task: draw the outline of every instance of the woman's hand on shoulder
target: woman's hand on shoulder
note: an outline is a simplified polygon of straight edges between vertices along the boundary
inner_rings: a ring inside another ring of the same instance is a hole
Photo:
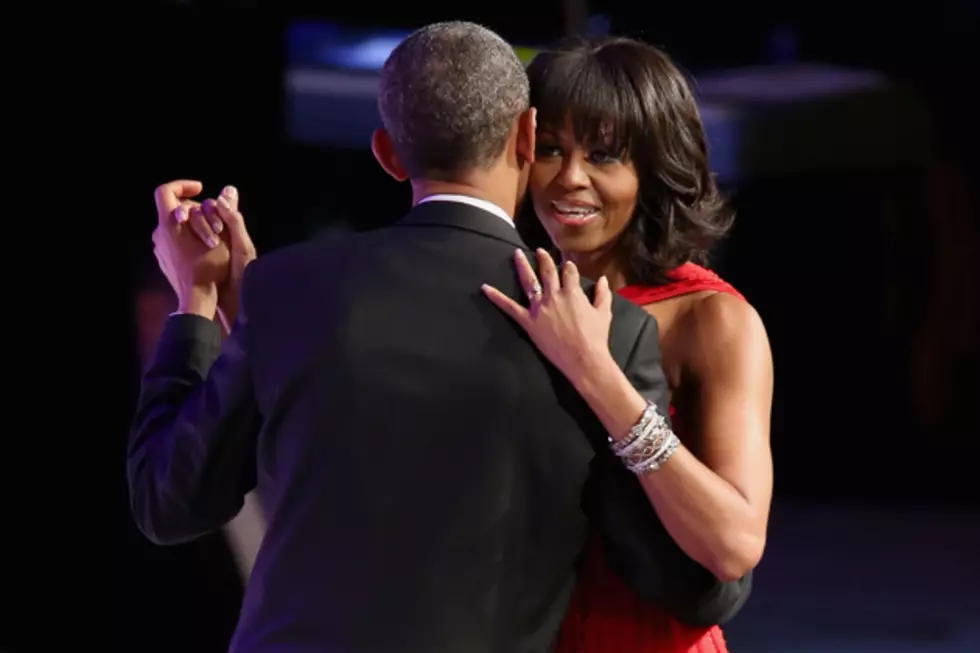
[[[604,276],[597,282],[594,299],[590,300],[583,291],[581,278],[575,265],[569,262],[559,267],[544,249],[537,250],[538,272],[532,267],[523,250],[517,249],[514,256],[516,271],[528,299],[528,306],[524,307],[494,287],[484,285],[483,290],[489,300],[520,325],[540,351],[575,385],[600,367],[612,367],[618,369],[609,351],[608,343],[612,316],[612,293]]]

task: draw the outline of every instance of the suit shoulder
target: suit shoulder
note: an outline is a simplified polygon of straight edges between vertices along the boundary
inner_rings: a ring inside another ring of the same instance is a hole
[[[657,323],[654,317],[641,307],[617,294],[613,299],[612,305],[613,323],[613,329],[638,335],[644,328],[652,328],[656,333]]]
[[[331,240],[314,240],[290,245],[276,249],[261,255],[247,267],[247,275],[252,278],[262,278],[284,274],[291,274],[311,266],[329,266],[334,261],[350,242],[347,238]]]
[[[610,351],[621,367],[626,365],[633,357],[642,340],[645,346],[658,346],[659,340],[657,321],[639,306],[617,295],[613,297],[612,310],[612,322],[610,330]]]

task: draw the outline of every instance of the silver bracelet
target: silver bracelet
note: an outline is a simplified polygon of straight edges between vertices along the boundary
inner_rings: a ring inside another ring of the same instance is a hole
[[[618,442],[609,437],[610,445],[614,454],[618,456],[622,456],[624,451],[630,448],[643,434],[650,424],[658,415],[655,404],[647,400],[647,404],[637,423],[633,426],[625,437]]]
[[[640,468],[650,461],[658,459],[666,450],[670,442],[671,431],[665,420],[660,419],[650,430],[642,445],[633,450],[626,456],[620,457],[628,469]]]
[[[672,431],[665,418],[657,412],[655,404],[648,401],[646,408],[638,421],[631,429],[627,436],[618,442],[614,441],[610,437],[610,445],[614,454],[621,459],[626,467],[635,474],[639,475],[660,469],[679,447],[680,441]]]
[[[672,432],[669,431],[660,449],[653,455],[647,459],[634,464],[628,465],[628,469],[636,475],[642,475],[648,472],[659,470],[673,455],[681,444],[679,438]]]
[[[643,452],[648,450],[655,445],[651,444],[658,439],[659,435],[658,423],[656,416],[646,424],[637,438],[630,443],[630,445],[620,450],[617,455],[625,461],[631,460],[638,455],[643,458]]]

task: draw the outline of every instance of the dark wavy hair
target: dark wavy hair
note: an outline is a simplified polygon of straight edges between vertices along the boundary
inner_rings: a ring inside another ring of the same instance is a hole
[[[570,117],[576,141],[609,147],[632,162],[640,179],[636,209],[618,244],[628,283],[650,285],[669,282],[668,271],[687,261],[705,263],[712,246],[727,234],[735,218],[721,194],[710,169],[705,132],[695,98],[686,77],[663,51],[630,38],[568,39],[537,55],[528,67],[532,106],[537,108],[540,127],[560,130]],[[517,225],[529,245],[551,247],[547,234],[534,214],[531,202],[526,202]]]

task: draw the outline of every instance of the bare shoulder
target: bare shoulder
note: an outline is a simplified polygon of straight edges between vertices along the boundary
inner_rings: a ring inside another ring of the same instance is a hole
[[[703,370],[735,364],[763,365],[771,368],[771,352],[767,333],[761,317],[753,306],[739,297],[720,292],[708,294],[691,303],[683,318],[688,362],[690,367]]]

